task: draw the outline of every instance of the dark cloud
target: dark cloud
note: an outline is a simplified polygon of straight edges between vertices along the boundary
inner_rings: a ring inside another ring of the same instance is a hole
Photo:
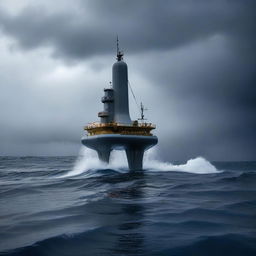
[[[114,39],[117,33],[121,36],[123,47],[131,52],[170,49],[181,46],[215,35],[225,35],[232,38],[233,43],[239,48],[252,48],[255,44],[254,30],[256,2],[252,0],[242,1],[225,1],[221,0],[211,1],[167,1],[163,0],[157,1],[144,0],[140,1],[112,0],[108,1],[96,0],[94,1],[79,1],[80,14],[67,10],[61,13],[48,13],[44,7],[27,7],[16,15],[10,15],[2,9],[0,21],[3,29],[6,33],[15,38],[21,47],[29,49],[46,45],[52,47],[55,55],[59,57],[74,59],[79,59],[98,54],[112,52]]]
[[[0,9],[0,19],[1,29],[5,35],[14,39],[21,52],[34,51],[41,47],[49,47],[53,57],[65,63],[70,62],[82,63],[89,60],[93,69],[99,70],[100,63],[93,63],[93,58],[101,57],[106,58],[115,51],[115,36],[119,34],[121,45],[127,55],[131,76],[135,73],[141,76],[150,88],[146,91],[139,84],[135,84],[135,91],[143,95],[151,110],[151,118],[157,122],[160,141],[159,147],[163,158],[186,159],[202,155],[213,160],[255,160],[256,101],[255,76],[256,56],[254,48],[256,43],[255,28],[256,21],[255,14],[255,0],[235,1],[221,0],[209,1],[199,0],[171,1],[161,0],[157,1],[143,0],[139,1],[131,0],[94,0],[92,1],[75,1],[74,4],[79,11],[65,9],[50,11],[42,6],[27,6],[15,15],[7,12],[4,8]],[[23,131],[23,143],[28,142],[32,144],[58,142],[77,143],[77,128],[81,123],[83,110],[79,109],[80,118],[73,121],[65,120],[57,124],[40,127],[31,125],[29,130],[17,125],[15,132]],[[75,114],[75,106],[69,111],[71,103],[64,110],[71,115]],[[64,128],[59,132],[60,126],[67,127],[71,121],[73,129]],[[11,135],[5,127],[6,138]],[[87,121],[91,121],[87,114],[83,118]],[[53,114],[49,121],[55,120]],[[95,116],[99,109],[94,109]],[[77,109],[83,105],[76,104]],[[93,91],[100,90],[97,86]],[[84,103],[84,109],[89,105]],[[105,63],[101,68],[106,68]],[[73,98],[78,97],[77,93]]]

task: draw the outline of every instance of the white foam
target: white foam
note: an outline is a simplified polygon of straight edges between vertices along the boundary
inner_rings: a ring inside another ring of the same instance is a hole
[[[216,169],[217,168],[204,158],[202,157],[197,157],[193,159],[188,160],[185,164],[175,165],[171,163],[158,160],[157,153],[157,148],[153,148],[147,152],[145,156],[144,169],[147,169],[155,171],[172,171],[185,172],[197,174],[207,174],[216,173],[220,172],[220,171]]]
[[[113,169],[119,171],[127,170],[128,168],[125,152],[123,151],[114,151],[111,153],[110,164],[106,164],[98,160],[98,157],[95,151],[82,147],[80,151],[79,155],[75,163],[73,170],[60,177],[67,177],[79,175],[89,170],[106,169]],[[156,149],[151,149],[145,154],[144,163],[144,169],[151,171],[170,171],[185,172],[197,174],[205,174],[216,173],[221,172],[208,161],[202,157],[198,157],[193,159],[188,160],[185,164],[175,165],[171,163],[158,160],[157,153]]]
[[[66,174],[61,176],[61,178],[65,177],[69,177],[79,175],[89,170],[98,169],[102,169],[105,167],[106,169],[106,164],[105,164],[98,160],[97,153],[93,150],[89,149],[85,147],[81,147],[80,151],[74,166],[72,170]]]

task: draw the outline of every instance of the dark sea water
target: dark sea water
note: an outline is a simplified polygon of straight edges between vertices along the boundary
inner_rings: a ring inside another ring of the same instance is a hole
[[[150,159],[146,160],[145,171],[129,172],[120,158],[112,166],[105,166],[97,162],[94,156],[87,157],[85,152],[78,160],[74,157],[0,157],[0,255],[42,256],[47,255],[59,256],[102,255],[187,255],[199,256],[224,255],[247,255],[256,256],[256,162],[216,162],[210,163],[202,158],[191,160],[184,164],[173,165]]]

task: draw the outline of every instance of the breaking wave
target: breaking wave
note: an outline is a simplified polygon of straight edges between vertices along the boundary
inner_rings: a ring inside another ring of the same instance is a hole
[[[110,163],[108,164],[99,161],[98,157],[96,152],[88,148],[82,147],[80,151],[79,155],[72,170],[66,174],[60,177],[68,177],[83,174],[90,170],[109,169],[116,170],[120,172],[127,171],[127,167],[128,169],[125,153],[124,151],[118,151],[114,150],[111,154]],[[197,157],[193,159],[188,160],[185,164],[181,164],[177,165],[167,162],[163,162],[157,158],[157,154],[155,149],[150,149],[152,150],[147,151],[144,158],[144,169],[155,172],[159,171],[163,171],[167,172],[169,171],[184,172],[198,174],[208,174],[221,172],[212,164],[203,157]]]

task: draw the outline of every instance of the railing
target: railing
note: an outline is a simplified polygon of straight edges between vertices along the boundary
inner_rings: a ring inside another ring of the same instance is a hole
[[[86,126],[84,127],[87,129],[95,128],[100,127],[123,127],[121,126],[126,127],[137,127],[150,128],[154,129],[157,126],[151,123],[142,123],[130,124],[114,123],[115,122],[110,123],[106,123],[92,122],[94,123],[90,123]]]
[[[114,98],[110,96],[103,96],[101,99],[101,100],[103,103],[106,102],[113,102],[114,100]]]
[[[98,116],[101,117],[105,117],[109,116],[108,112],[106,111],[102,111],[98,113]]]

